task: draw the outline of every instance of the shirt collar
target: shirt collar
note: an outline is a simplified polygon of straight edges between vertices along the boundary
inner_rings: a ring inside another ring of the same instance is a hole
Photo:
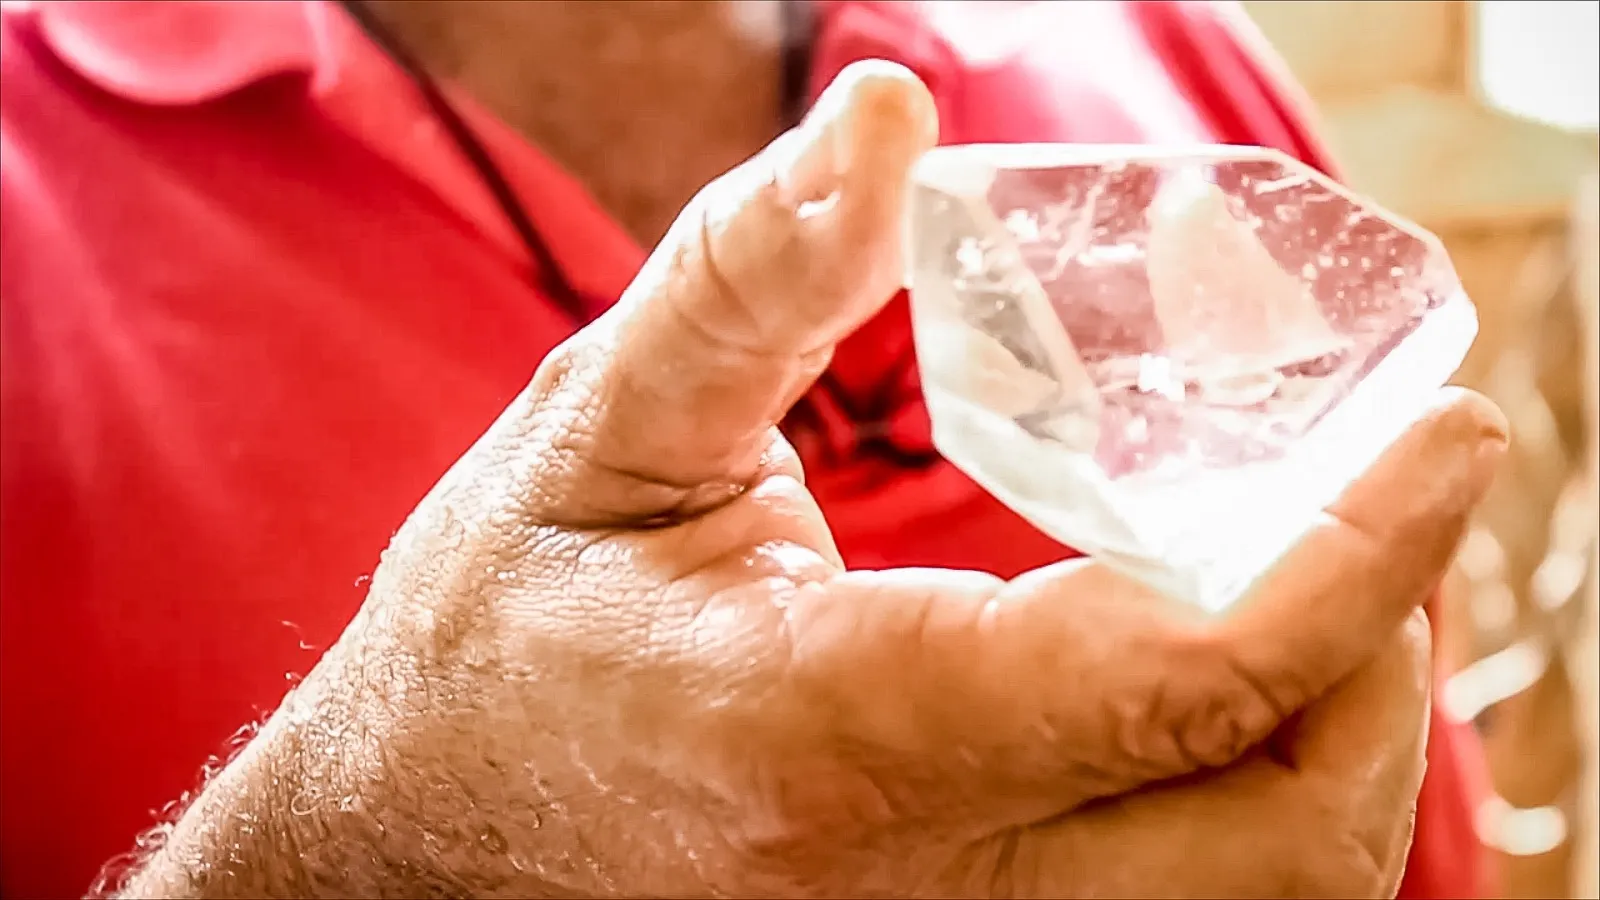
[[[98,88],[132,102],[164,106],[203,105],[270,78],[301,75],[325,112],[357,135],[374,151],[424,183],[518,264],[536,265],[488,189],[426,107],[412,83],[336,4],[314,0],[245,3],[238,0],[140,0],[136,2],[87,2],[83,0],[42,0],[7,5],[35,16],[41,38],[64,63]],[[615,300],[642,263],[645,252],[612,221],[578,182],[469,97],[445,86],[453,104],[498,163],[567,281],[595,311]]]
[[[104,90],[132,101],[155,105],[186,105],[206,102],[273,75],[314,72],[322,55],[309,11],[297,3],[233,3],[226,0],[194,0],[190,2],[39,2],[13,5],[35,13],[44,42],[77,73]]]

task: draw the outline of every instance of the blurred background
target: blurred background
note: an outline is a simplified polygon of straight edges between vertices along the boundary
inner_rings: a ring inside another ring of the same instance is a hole
[[[1597,882],[1597,683],[1597,574],[1597,357],[1600,353],[1597,168],[1600,96],[1600,2],[1282,0],[1244,4],[1312,97],[1352,185],[1442,237],[1481,316],[1481,336],[1457,380],[1489,395],[1506,411],[1514,430],[1511,457],[1467,542],[1445,599],[1452,609],[1444,652],[1453,677],[1440,686],[1438,699],[1477,724],[1487,743],[1496,797],[1479,810],[1476,832],[1498,854],[1503,896],[1519,898],[1598,897]]]

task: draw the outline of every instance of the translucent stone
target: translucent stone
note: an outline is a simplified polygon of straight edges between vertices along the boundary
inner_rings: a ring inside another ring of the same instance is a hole
[[[1237,599],[1426,408],[1461,362],[1476,335],[1477,318],[1438,239],[1282,154],[1257,148],[1204,147],[1181,150],[1080,145],[991,145],[940,147],[919,162],[909,214],[908,262],[918,357],[938,448],[993,495],[1056,539],[1186,601],[1217,611]]]

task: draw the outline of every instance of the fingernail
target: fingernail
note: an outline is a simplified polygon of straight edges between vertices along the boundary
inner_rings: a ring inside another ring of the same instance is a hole
[[[1473,477],[1483,483],[1482,490],[1486,490],[1494,478],[1509,448],[1509,436],[1502,430],[1495,433],[1488,433],[1481,436],[1473,458]]]
[[[918,118],[916,139],[924,141],[919,150],[931,145],[936,137],[937,121],[926,91],[912,73],[897,64],[872,60],[851,64],[824,91],[802,123],[768,150],[772,155],[783,202],[800,205],[828,197],[852,170],[871,161],[861,156],[882,153],[892,160],[896,149],[906,143],[907,115]]]
[[[1458,460],[1456,472],[1464,488],[1460,500],[1469,506],[1477,503],[1488,488],[1509,445],[1509,427],[1505,416],[1495,404],[1480,394],[1451,386],[1442,390],[1438,397],[1435,415],[1449,416],[1451,427],[1443,430],[1443,437],[1453,445],[1451,449]]]
[[[937,122],[930,105],[919,100],[916,95],[927,93],[915,74],[901,65],[883,60],[862,60],[848,66],[823,94],[815,113],[830,132],[836,167],[841,173],[851,166],[863,140],[876,129],[887,124],[893,133],[910,124],[918,131],[916,137],[931,145],[936,138]],[[914,116],[915,124],[903,121]]]

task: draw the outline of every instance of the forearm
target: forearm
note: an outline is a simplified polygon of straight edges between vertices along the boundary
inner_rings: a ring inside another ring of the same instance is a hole
[[[498,804],[504,785],[471,783],[465,773],[510,770],[510,764],[462,756],[482,753],[486,742],[452,729],[449,716],[432,713],[427,679],[405,663],[380,661],[367,667],[349,665],[337,644],[236,758],[217,774],[172,827],[163,843],[126,882],[118,896],[132,900],[148,898],[485,897],[544,897],[565,895],[537,875],[542,871],[532,831],[515,827],[516,818]],[[548,849],[555,828],[534,818],[537,840]]]
[[[409,886],[391,884],[401,873],[387,863],[388,848],[374,845],[376,823],[367,811],[349,748],[363,742],[347,740],[352,723],[329,721],[328,693],[321,680],[309,680],[294,692],[239,755],[212,779],[168,831],[162,843],[124,885],[120,897],[135,898],[377,896],[409,891]]]

